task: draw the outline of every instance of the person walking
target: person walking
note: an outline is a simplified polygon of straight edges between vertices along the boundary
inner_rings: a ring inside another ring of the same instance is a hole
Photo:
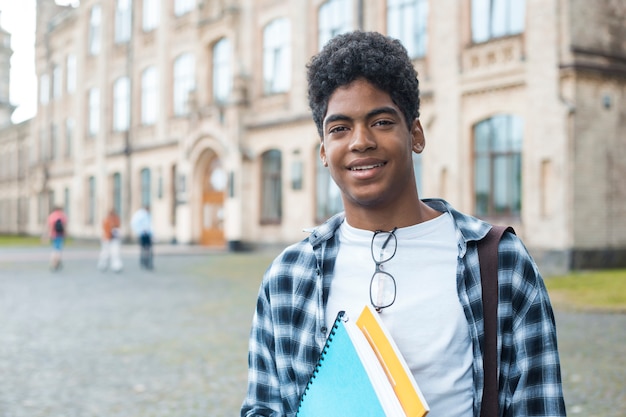
[[[98,270],[105,271],[110,268],[113,272],[120,273],[123,267],[120,254],[121,243],[120,224],[120,220],[115,209],[111,209],[103,221],[102,226],[101,249],[97,266]]]
[[[62,208],[58,206],[55,206],[49,215],[47,221],[47,229],[52,248],[50,259],[50,269],[53,271],[59,271],[62,267],[62,252],[67,231],[67,218]]]
[[[248,360],[248,390],[240,411],[240,416],[294,416],[339,310],[357,318],[365,304],[375,308],[407,362],[430,407],[429,417],[478,417],[493,405],[499,406],[499,417],[565,417],[555,319],[546,288],[536,264],[516,234],[505,232],[498,245],[497,372],[496,397],[488,403],[483,402],[484,381],[485,326],[478,245],[493,225],[457,210],[441,198],[419,199],[411,154],[421,154],[425,147],[425,134],[419,119],[419,85],[417,74],[405,47],[397,40],[375,32],[354,31],[336,36],[308,64],[308,98],[320,139],[320,159],[341,191],[344,210],[310,231],[309,236],[285,249],[266,270],[260,286],[251,327]],[[343,384],[351,383],[347,374]]]
[[[137,210],[133,215],[131,222],[131,227],[134,234],[138,237],[140,246],[140,267],[150,270],[154,269],[153,260],[153,239],[152,220],[149,206],[145,206]]]

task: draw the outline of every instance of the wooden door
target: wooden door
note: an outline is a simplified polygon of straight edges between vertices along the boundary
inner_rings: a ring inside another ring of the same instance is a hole
[[[202,225],[201,244],[207,246],[225,246],[225,240],[223,227],[224,223],[224,193],[226,182],[226,177],[220,161],[216,156],[207,165],[203,181],[203,191],[201,204],[201,215]]]

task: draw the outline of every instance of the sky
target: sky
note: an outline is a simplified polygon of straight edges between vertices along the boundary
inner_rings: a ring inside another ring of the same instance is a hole
[[[11,46],[14,52],[11,58],[10,87],[10,102],[17,107],[12,116],[12,122],[17,123],[33,117],[36,113],[37,103],[37,78],[35,72],[34,56],[36,0],[0,0],[0,26],[11,34]],[[57,4],[68,4],[72,1],[57,0]]]

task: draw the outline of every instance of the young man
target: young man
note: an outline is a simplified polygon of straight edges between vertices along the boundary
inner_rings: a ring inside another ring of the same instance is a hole
[[[50,271],[56,271],[62,268],[62,251],[66,235],[67,222],[67,218],[62,208],[58,206],[55,206],[49,215],[47,221],[48,237],[49,235],[52,247],[52,251],[50,259]]]
[[[414,179],[412,152],[421,153],[426,143],[419,119],[419,89],[417,75],[403,46],[398,41],[370,31],[343,34],[330,41],[308,65],[309,102],[321,139],[320,157],[340,189],[345,210],[314,230],[309,237],[283,251],[266,271],[259,292],[250,338],[248,391],[240,416],[293,416],[338,310],[344,310],[354,318],[368,302],[375,306],[404,356],[431,409],[429,417],[480,416],[483,387],[483,353],[480,341],[484,334],[479,264],[476,244],[492,226],[455,210],[441,199],[420,200]],[[521,241],[515,235],[506,233],[499,246],[499,303],[498,315],[499,403],[502,416],[565,416],[554,317],[541,276]]]

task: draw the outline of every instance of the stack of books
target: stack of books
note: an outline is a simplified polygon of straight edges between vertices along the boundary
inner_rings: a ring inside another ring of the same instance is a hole
[[[389,333],[373,308],[367,305],[356,320],[352,320],[343,312],[339,313],[316,366],[301,399],[297,417],[364,417],[423,417],[428,413],[429,407],[403,357]]]

